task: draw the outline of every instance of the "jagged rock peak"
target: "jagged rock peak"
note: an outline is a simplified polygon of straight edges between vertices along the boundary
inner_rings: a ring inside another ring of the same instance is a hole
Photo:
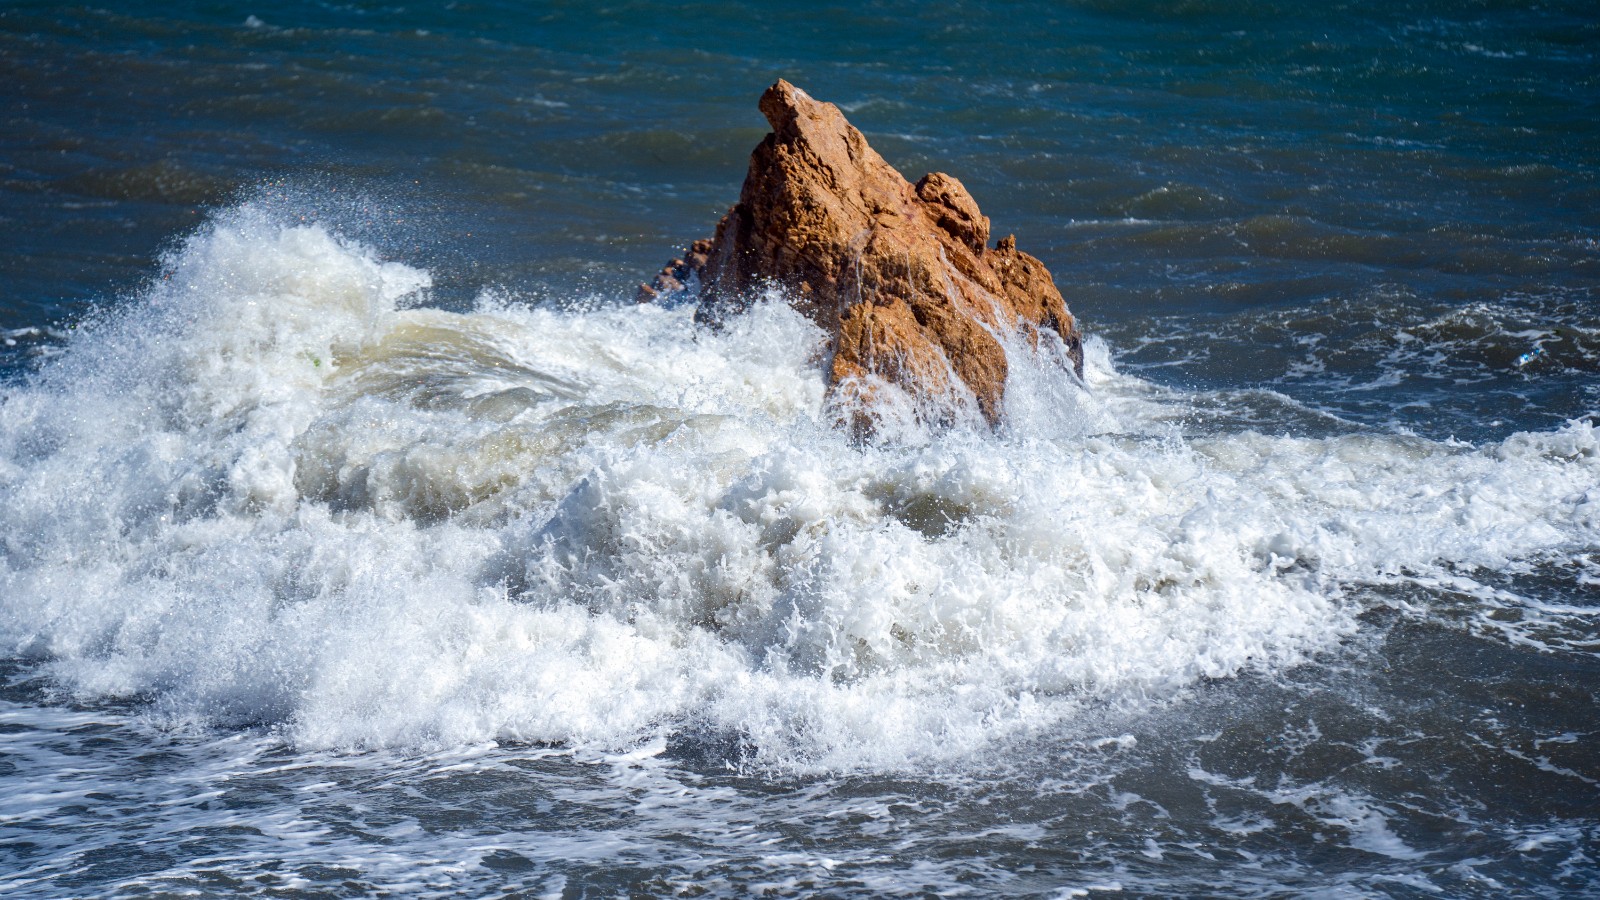
[[[873,403],[884,381],[908,393],[922,417],[945,420],[970,403],[993,425],[1002,413],[1008,359],[997,334],[1021,334],[1026,340],[1008,342],[1038,349],[1041,339],[1060,342],[1071,365],[1082,374],[1080,331],[1043,263],[1018,249],[1012,236],[989,248],[990,222],[957,178],[932,172],[913,185],[877,154],[834,104],[822,102],[782,79],[764,93],[759,106],[773,130],[753,152],[740,198],[718,224],[713,240],[697,242],[640,291],[641,302],[695,284],[700,304],[696,321],[712,323],[744,308],[754,293],[768,283],[783,286],[793,305],[829,333],[832,353],[827,374],[831,390],[848,392],[860,401],[855,426],[870,429]]]

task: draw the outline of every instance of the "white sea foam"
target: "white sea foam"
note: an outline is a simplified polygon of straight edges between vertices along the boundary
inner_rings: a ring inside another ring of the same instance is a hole
[[[1594,549],[1600,537],[1600,434],[1586,422],[1478,448],[1378,433],[1323,439],[1249,433],[1186,435],[1177,426],[1184,398],[1114,370],[1105,345],[1090,341],[1085,387],[1056,365],[1015,349],[1005,429],[925,432],[912,425],[868,448],[833,427],[819,372],[821,333],[781,303],[760,304],[721,334],[695,330],[689,310],[615,304],[568,312],[486,297],[467,315],[423,308],[430,277],[315,226],[293,225],[248,206],[221,217],[169,256],[164,275],[121,311],[83,329],[29,384],[7,390],[0,422],[0,639],[82,697],[143,696],[167,722],[271,724],[302,746],[448,746],[507,738],[619,749],[670,730],[732,736],[764,765],[887,768],[966,753],[999,736],[1069,718],[1082,704],[1137,702],[1249,669],[1273,671],[1333,645],[1357,626],[1352,584]]]

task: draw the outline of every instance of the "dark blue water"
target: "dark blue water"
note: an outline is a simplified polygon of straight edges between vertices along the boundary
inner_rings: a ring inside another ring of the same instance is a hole
[[[4,665],[0,886],[9,895],[682,895],[1579,896],[1600,881],[1600,449],[1600,19],[1588,3],[871,3],[793,10],[731,4],[121,4],[111,8],[0,4],[0,652]],[[754,100],[778,76],[836,104],[904,174],[954,173],[1004,234],[1046,263],[1091,340],[1088,384],[1020,365],[1003,434],[924,434],[895,447],[854,448],[826,427],[805,324],[768,308],[730,336],[697,337],[684,311],[633,309],[633,286],[717,222],[765,129]]]

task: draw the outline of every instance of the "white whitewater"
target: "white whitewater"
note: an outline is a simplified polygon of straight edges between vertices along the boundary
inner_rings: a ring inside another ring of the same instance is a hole
[[[1281,669],[1334,646],[1359,627],[1352,585],[1401,579],[1470,581],[1471,567],[1527,567],[1600,544],[1600,434],[1587,422],[1476,447],[1380,433],[1318,438],[1184,430],[1185,397],[1115,371],[1106,347],[1091,340],[1086,383],[1015,352],[1005,432],[903,430],[876,446],[858,447],[831,425],[818,366],[822,334],[780,303],[762,303],[720,335],[695,330],[690,309],[596,303],[532,308],[492,295],[465,315],[426,308],[429,274],[248,204],[221,216],[169,255],[162,275],[117,311],[82,327],[31,382],[6,389],[0,412],[0,640],[80,698],[141,697],[163,724],[268,725],[302,748],[454,747],[490,740],[546,741],[615,751],[685,728],[737,737],[759,765],[788,769],[886,770],[958,758],[1001,737],[1068,721],[1086,704],[1135,704],[1166,699],[1203,679]],[[1567,611],[1528,607],[1517,623],[1469,621],[1524,642]]]

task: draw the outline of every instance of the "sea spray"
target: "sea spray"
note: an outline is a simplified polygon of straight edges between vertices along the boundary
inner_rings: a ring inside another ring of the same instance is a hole
[[[1085,382],[1015,346],[1004,428],[925,429],[911,422],[892,438],[864,446],[835,426],[819,373],[822,334],[774,297],[718,333],[695,329],[691,309],[599,303],[568,311],[487,294],[471,313],[427,308],[428,275],[313,225],[247,204],[221,214],[167,257],[163,274],[121,309],[82,329],[28,381],[5,391],[0,437],[2,639],[81,698],[137,697],[161,722],[268,726],[302,747],[450,747],[499,738],[615,750],[664,733],[731,749],[741,764],[800,769],[893,769],[958,758],[1005,736],[1069,722],[1093,706],[1162,702],[1207,679],[1283,671],[1357,632],[1365,584],[1470,574],[1475,566],[1533,565],[1600,539],[1600,437],[1586,421],[1481,446],[1367,432],[1320,438],[1213,429],[1184,431],[1187,397],[1117,371],[1103,342],[1089,341]]]

